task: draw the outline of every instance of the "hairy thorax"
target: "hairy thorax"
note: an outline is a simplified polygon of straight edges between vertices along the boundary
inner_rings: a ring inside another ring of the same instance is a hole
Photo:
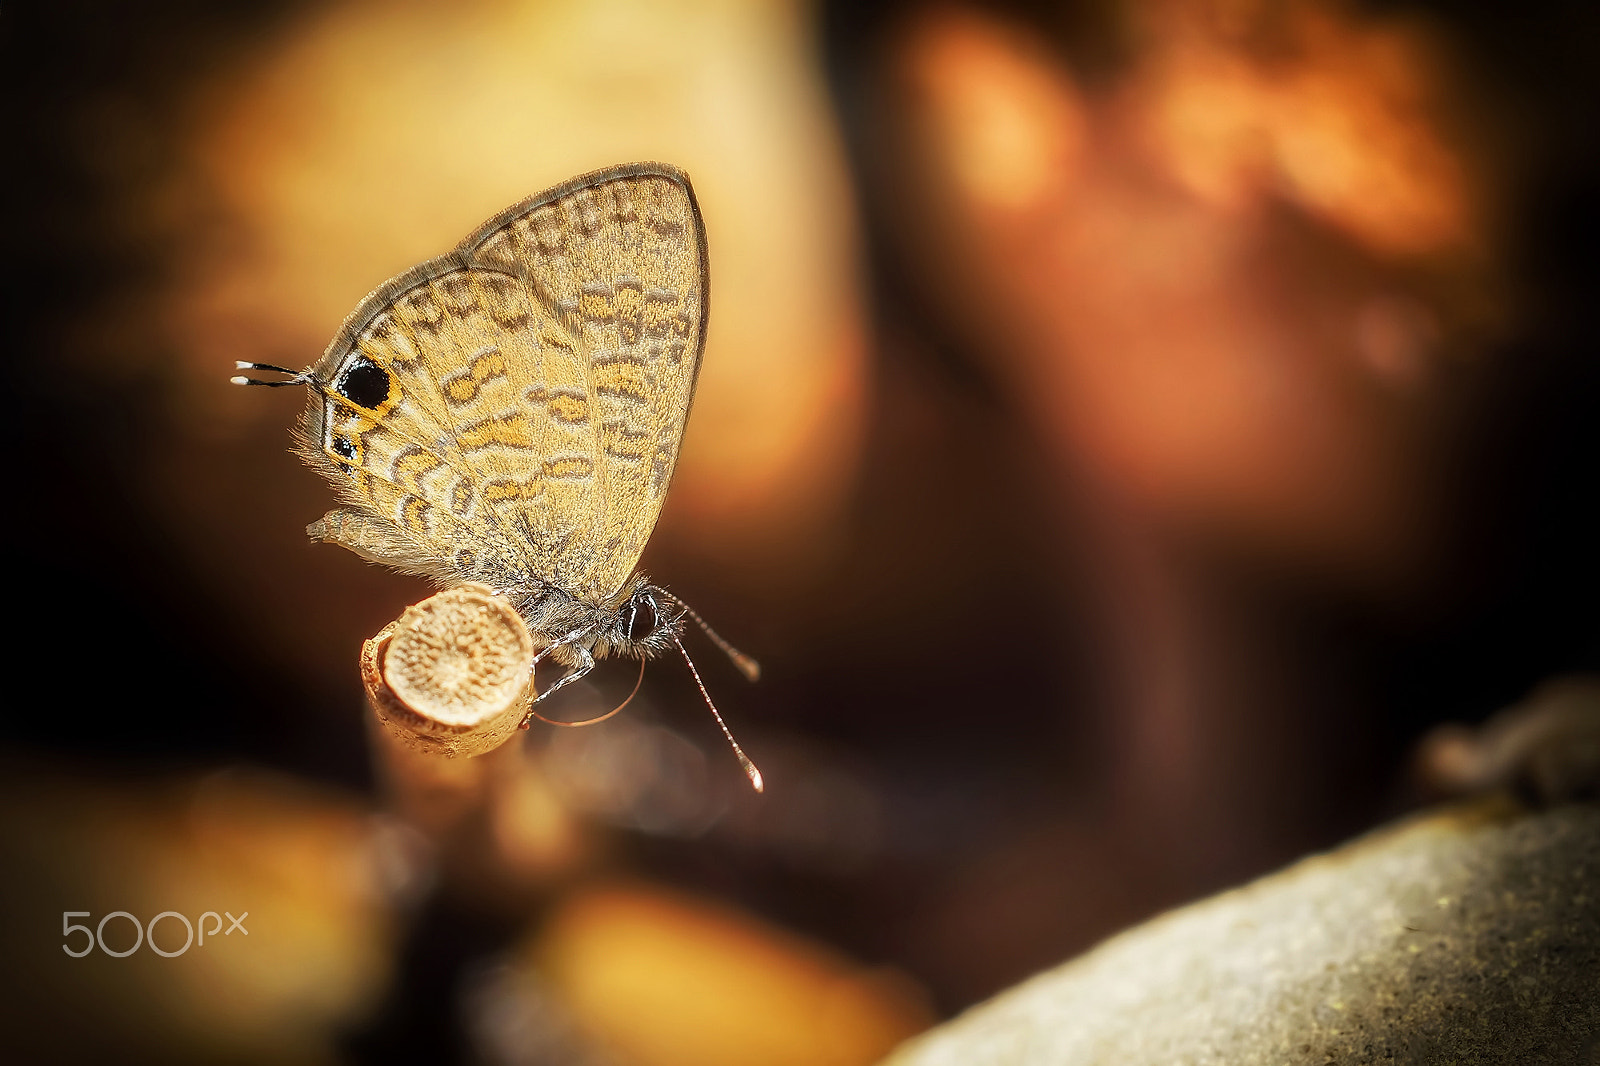
[[[670,647],[681,626],[680,620],[663,618],[645,640],[629,639],[624,609],[640,592],[652,588],[646,575],[636,572],[619,590],[599,602],[586,602],[558,586],[537,581],[500,591],[512,603],[532,632],[549,635],[553,646],[548,657],[562,664],[576,668],[581,660],[578,649],[586,650],[596,660],[615,654],[632,657],[650,657]]]

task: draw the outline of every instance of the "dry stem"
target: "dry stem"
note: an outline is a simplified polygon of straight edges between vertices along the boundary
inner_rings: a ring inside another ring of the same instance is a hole
[[[363,646],[361,672],[371,706],[390,733],[415,750],[449,756],[477,756],[500,746],[514,735],[533,696],[533,640],[519,615],[487,586],[471,582],[442,592],[413,606]]]

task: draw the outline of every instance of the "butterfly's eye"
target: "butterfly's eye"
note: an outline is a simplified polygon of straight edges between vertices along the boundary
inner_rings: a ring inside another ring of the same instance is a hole
[[[333,390],[352,403],[369,410],[380,407],[390,397],[391,381],[389,373],[366,357],[358,355],[338,378]]]
[[[639,641],[648,638],[657,628],[657,618],[653,601],[649,596],[641,594],[630,600],[621,611],[624,634],[629,641]]]

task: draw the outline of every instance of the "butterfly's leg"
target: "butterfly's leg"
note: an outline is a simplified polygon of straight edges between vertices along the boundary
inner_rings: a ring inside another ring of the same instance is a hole
[[[581,645],[567,645],[574,650],[579,660],[578,665],[559,678],[547,689],[542,692],[535,698],[534,702],[540,702],[564,686],[585,676],[595,667],[595,661],[587,648]],[[536,662],[555,647],[555,645],[536,656]]]

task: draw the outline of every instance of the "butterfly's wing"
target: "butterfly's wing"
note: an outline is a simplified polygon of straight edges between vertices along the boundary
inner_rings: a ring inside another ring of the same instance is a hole
[[[312,527],[313,534],[390,565],[446,580],[553,584],[590,603],[602,602],[628,581],[657,519],[677,458],[705,338],[707,279],[703,226],[685,175],[660,164],[637,164],[576,179],[496,215],[452,252],[395,278],[362,301],[311,373],[317,388],[303,430],[302,453],[338,486],[347,505]]]
[[[543,350],[542,378],[534,382],[535,406],[544,412],[545,454],[555,456],[570,476],[551,470],[548,492],[506,509],[552,562],[557,584],[592,602],[616,593],[632,573],[657,520],[674,470],[698,375],[705,334],[708,278],[703,224],[686,176],[674,169],[654,164],[622,168],[579,180],[493,218],[462,246],[462,254],[487,267],[521,271],[537,302],[555,311]],[[566,461],[568,445],[581,439],[589,445],[589,465]]]

